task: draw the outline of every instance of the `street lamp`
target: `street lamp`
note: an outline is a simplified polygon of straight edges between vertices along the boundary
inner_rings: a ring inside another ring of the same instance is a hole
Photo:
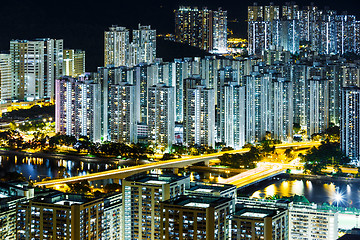
[[[338,208],[339,203],[341,203],[344,199],[342,194],[337,190],[335,193],[334,197],[334,201],[337,205]]]

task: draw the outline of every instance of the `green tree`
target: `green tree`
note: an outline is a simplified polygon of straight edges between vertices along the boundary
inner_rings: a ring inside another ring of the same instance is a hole
[[[116,183],[113,183],[105,185],[104,190],[105,193],[109,193],[121,191],[122,188],[121,185],[120,185]]]
[[[163,154],[163,157],[160,159],[164,161],[165,160],[175,159],[176,158],[174,154],[168,153]]]
[[[80,181],[82,182],[69,183],[67,184],[69,188],[69,192],[73,193],[82,194],[86,194],[91,192],[91,190],[90,185],[88,181]]]

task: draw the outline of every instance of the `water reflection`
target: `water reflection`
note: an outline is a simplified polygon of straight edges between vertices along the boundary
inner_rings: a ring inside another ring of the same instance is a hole
[[[253,198],[261,198],[268,197],[276,195],[283,197],[287,197],[297,195],[303,195],[311,202],[320,203],[339,204],[339,206],[354,207],[360,208],[360,184],[356,183],[338,182],[323,182],[319,180],[280,180],[265,186],[256,187],[246,189],[240,194],[244,194]],[[335,201],[337,192],[339,192],[341,196],[341,202],[338,203]]]
[[[101,162],[86,162],[78,160],[74,160],[43,158],[27,157],[23,156],[11,155],[0,155],[0,176],[6,172],[16,171],[23,174],[25,178],[39,181],[46,177],[55,178],[62,176],[69,177],[83,175],[93,172],[103,171],[112,169],[117,168],[119,164],[115,163]],[[120,163],[121,166],[124,163]]]

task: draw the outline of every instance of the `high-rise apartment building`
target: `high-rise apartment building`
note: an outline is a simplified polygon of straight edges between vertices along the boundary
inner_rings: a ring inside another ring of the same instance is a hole
[[[175,37],[176,41],[187,44],[192,46],[197,47],[210,52],[221,53],[227,53],[227,11],[223,11],[220,7],[217,11],[209,10],[207,8],[199,9],[196,7],[193,8],[191,7],[180,6],[178,10],[175,11]]]
[[[209,240],[222,239],[229,239],[230,235],[230,217],[234,210],[235,200],[231,198],[218,197],[212,196],[204,196],[200,197],[196,195],[183,195],[161,202],[161,222],[160,226],[162,239],[175,239],[181,236],[179,239],[192,239],[196,240],[203,239]]]
[[[343,64],[334,62],[335,63],[328,63],[326,67],[326,77],[329,81],[329,123],[338,126],[340,125],[341,109],[341,90],[343,86],[342,78],[343,79],[342,73],[343,73],[342,69],[342,65]]]
[[[273,99],[271,99],[271,87],[273,76],[270,74],[260,74],[258,68],[250,75],[246,77],[246,114],[245,112],[246,120],[246,124],[245,131],[246,129],[245,140],[246,142],[250,142],[261,141],[263,137],[265,137],[267,131],[271,131],[272,127],[272,107]]]
[[[147,239],[155,240],[160,239],[160,229],[161,213],[160,202],[161,202],[185,193],[185,187],[188,187],[190,183],[189,177],[173,175],[138,174],[136,174],[123,180],[123,202],[124,224],[123,239],[134,239],[138,240]]]
[[[104,208],[104,204],[103,199],[95,199],[79,195],[60,193],[55,193],[49,195],[38,197],[29,201],[29,202],[19,204],[17,208],[16,239],[22,240],[33,239],[42,239],[59,238],[69,240],[82,240],[89,239],[100,240],[102,232],[102,223]]]
[[[12,69],[11,61],[11,57],[10,54],[0,54],[0,101],[3,101],[11,99],[14,97],[13,90],[14,77]]]
[[[110,138],[108,140],[115,142],[132,143],[137,143],[137,127],[136,108],[135,104],[137,103],[136,99],[135,90],[135,86],[131,84],[125,83],[121,83],[119,84],[115,84],[110,86],[109,99],[104,101],[108,101],[109,107],[109,134]]]
[[[198,78],[188,78],[184,79],[183,90],[183,104],[184,108],[183,112],[184,120],[183,124],[184,128],[184,143],[188,146],[197,145],[201,145],[215,147],[215,96],[214,89],[210,89],[206,88],[203,84],[205,80]]]
[[[318,76],[314,76],[313,78],[309,80],[308,86],[309,92],[307,114],[307,131],[309,138],[315,133],[320,133],[324,131],[328,128],[329,124],[329,81],[326,79],[322,79]]]
[[[220,104],[219,122],[217,131],[219,132],[219,136],[218,141],[222,142],[231,147],[235,149],[240,149],[245,143],[245,86],[239,86],[237,82],[227,82],[221,86],[221,90],[220,101],[218,101]]]
[[[140,94],[138,91],[139,89],[135,86],[129,86],[134,84],[133,80],[134,72],[129,70],[127,67],[102,67],[98,69],[98,73],[96,78],[96,82],[100,84],[101,92],[101,108],[99,111],[101,115],[101,125],[98,126],[101,132],[102,139],[106,141],[111,139],[111,126],[115,126],[118,127],[120,123],[114,122],[111,118],[112,111],[111,107],[114,107],[115,111],[113,114],[119,114],[119,109],[115,110],[120,106],[112,105],[113,100],[111,96],[111,91],[115,90],[115,88],[124,89],[125,92],[121,91],[116,94],[118,101],[126,101],[117,104],[123,104],[123,106],[127,106],[127,111],[131,109],[132,113],[128,112],[126,114],[132,114],[132,117],[125,115],[120,118],[125,118],[132,122],[136,123],[140,122]],[[130,137],[134,132],[134,135],[136,131],[131,131],[132,133],[124,133]],[[127,112],[123,108],[123,113]],[[121,140],[114,136],[112,136],[116,139]],[[120,84],[122,86],[115,87]],[[122,96],[125,99],[121,99]],[[127,124],[131,124],[128,121]],[[130,129],[130,126],[126,127]],[[129,138],[133,139],[134,137]]]
[[[124,27],[117,26],[113,26],[109,28],[109,30],[104,32],[104,40],[105,44],[104,49],[104,66],[106,67],[111,66],[115,67],[124,66],[129,66],[129,46],[130,42],[129,37],[129,30]]]
[[[64,76],[77,77],[81,75],[85,74],[85,51],[84,51],[77,49],[78,50],[70,49],[64,49],[63,52],[64,63],[63,64],[63,74]]]
[[[279,140],[283,142],[292,142],[293,132],[293,87],[292,82],[286,80],[286,79],[280,77],[273,80],[273,88],[272,86],[273,92],[273,124],[272,133],[274,139]]]
[[[344,153],[351,159],[352,164],[360,167],[360,121],[359,117],[360,111],[360,88],[356,86],[350,86],[342,89],[342,96],[341,119],[341,148]]]
[[[21,202],[25,202],[29,199],[34,197],[34,188],[24,184],[17,182],[6,183],[4,182],[0,182],[0,239],[5,240],[15,240],[16,238],[17,209],[17,204]]]
[[[213,33],[212,40],[213,43],[212,52],[217,53],[226,53],[227,51],[227,11],[223,11],[220,7],[217,11],[213,11],[212,14],[212,35]]]
[[[249,54],[262,55],[263,51],[268,50],[273,43],[272,39],[272,35],[273,21],[279,20],[280,15],[280,11],[278,6],[272,6],[274,5],[266,6],[259,6],[256,5],[248,7],[248,50]]]
[[[314,204],[307,205],[299,204],[294,203],[289,206],[289,223],[288,227],[289,231],[289,239],[323,239],[334,240],[338,239],[338,214],[340,213],[330,210],[320,209]]]
[[[174,88],[166,86],[163,84],[159,84],[148,88],[148,121],[147,119],[148,127],[148,132],[150,137],[149,141],[163,146],[170,147],[175,141],[175,135],[174,131],[175,127],[175,97]]]
[[[135,90],[140,101],[140,122],[145,123],[146,125],[147,121],[148,111],[147,112],[148,94],[148,65],[144,64],[140,64],[134,67],[134,83],[136,90]]]
[[[237,198],[237,210],[241,210],[234,213],[232,224],[232,231],[241,239],[258,239],[255,237],[261,236],[265,239],[292,239],[296,240],[305,239],[323,239],[336,240],[338,237],[338,212],[318,205],[313,203],[297,203],[293,202],[287,203],[276,200],[267,200],[243,198]],[[243,215],[239,220],[237,215]],[[231,239],[240,239],[235,237]]]
[[[207,196],[215,196],[229,198],[236,199],[237,193],[237,189],[235,185],[227,184],[212,183],[198,182],[194,182],[194,181],[190,183],[190,187],[186,190],[186,195],[190,195]]]
[[[16,98],[28,100],[47,98],[54,98],[55,92],[55,80],[62,76],[63,64],[63,40],[59,40],[46,38],[47,39],[37,39],[32,41],[24,40],[12,40],[10,43],[10,51],[12,67],[14,74],[14,85],[16,86],[14,94]]]
[[[301,9],[296,5],[287,4],[283,7],[280,15],[280,8],[276,6],[258,6],[256,5],[248,7],[248,36],[249,44],[248,48],[249,54],[261,55],[263,51],[269,49],[270,45],[295,53],[299,52],[300,41],[304,47],[306,44],[311,50],[321,54],[344,54],[348,52],[356,53],[359,48],[359,40],[356,36],[357,26],[357,22],[355,16],[351,15],[340,15],[332,10],[321,10],[315,6],[308,6]]]
[[[104,198],[104,209],[102,221],[102,239],[105,240],[121,240],[122,238],[122,230],[123,232],[122,225],[123,218],[122,199],[122,193],[118,193],[116,192]]]
[[[152,30],[150,26],[143,26],[139,24],[138,28],[140,29],[134,30],[133,31],[133,39],[132,43],[139,49],[134,49],[135,53],[137,53],[135,58],[136,60],[133,66],[138,65],[136,64],[142,63],[151,64],[155,62],[156,56],[156,30]],[[133,54],[131,51],[129,53]]]
[[[287,240],[289,235],[288,222],[289,217],[288,214],[288,210],[285,208],[275,207],[256,205],[247,205],[237,204],[236,209],[231,219],[231,239],[245,239],[254,240],[258,239],[275,240]]]
[[[77,137],[82,136],[88,136],[91,140],[96,142],[101,140],[101,91],[100,84],[94,82],[90,80],[82,79],[76,79],[65,77],[56,81],[56,91],[55,114],[55,128],[56,132]]]

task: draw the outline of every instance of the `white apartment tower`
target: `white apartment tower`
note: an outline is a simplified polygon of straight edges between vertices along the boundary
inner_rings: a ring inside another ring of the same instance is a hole
[[[63,52],[64,63],[63,64],[63,74],[64,76],[77,77],[84,74],[85,72],[85,51],[80,50],[68,49],[64,49]]]
[[[63,65],[63,40],[59,40],[46,38],[47,39],[36,39],[32,41],[24,40],[12,40],[10,43],[10,51],[12,66],[14,73],[15,86],[16,86],[14,94],[17,98],[22,99],[29,100],[47,98],[54,98],[55,90],[55,79],[58,79],[62,75]]]
[[[110,85],[109,100],[108,102],[109,106],[109,123],[110,141],[116,142],[131,143],[137,143],[137,132],[136,127],[137,122],[136,113],[135,114],[136,109],[135,105],[136,103],[135,86],[127,83],[122,83],[118,84]]]
[[[183,94],[184,92],[183,104],[184,108],[183,111],[184,123],[183,121],[184,131],[184,142],[187,146],[196,145],[203,145],[208,146],[215,147],[215,96],[214,89],[210,89],[206,88],[203,84],[204,80],[197,78],[188,78],[184,80],[184,87]]]
[[[159,84],[153,86],[148,89],[148,128],[148,132],[151,139],[151,142],[165,146],[170,146],[174,143],[175,137],[174,129],[175,127],[175,101],[174,88],[166,86],[163,84]]]
[[[136,45],[138,49],[135,51],[137,52],[136,56],[136,61],[134,65],[141,63],[151,64],[155,62],[156,56],[156,30],[152,30],[150,26],[143,26],[139,24],[138,28],[140,28],[137,30],[133,30],[133,39],[132,43]]]
[[[105,31],[104,36],[105,43],[104,50],[104,67],[111,66],[117,67],[120,66],[129,66],[129,30],[124,27],[116,26],[111,26],[108,31]]]
[[[240,86],[234,82],[228,82],[222,86],[222,92],[224,96],[221,98],[222,104],[222,108],[220,114],[220,120],[221,122],[219,131],[220,133],[220,140],[226,144],[226,146],[229,146],[235,149],[239,149],[243,147],[245,143],[245,86]]]
[[[307,133],[310,138],[313,133],[320,133],[327,129],[329,125],[329,81],[325,79],[321,79],[319,76],[315,76],[309,80],[309,84],[308,91],[309,91],[307,115],[307,122],[308,124],[307,129]]]
[[[274,139],[279,140],[283,142],[292,142],[293,132],[293,89],[292,82],[288,81],[283,78],[278,78],[273,80],[273,122],[273,127],[272,131]]]
[[[350,86],[342,89],[342,97],[341,120],[341,148],[344,153],[349,157],[354,165],[360,166],[359,158],[360,154],[360,100],[360,88],[355,86]]]
[[[11,62],[10,54],[0,54],[0,101],[4,101],[13,97],[13,73],[12,69]]]
[[[213,25],[212,30],[212,42],[213,40],[212,52],[217,53],[227,53],[227,11],[223,11],[220,7],[217,11],[213,11],[212,14],[213,15],[212,22]]]
[[[83,79],[63,78],[56,81],[55,122],[55,129],[57,133],[59,133],[77,137],[82,136],[88,136],[91,141],[97,142],[101,140],[101,104],[100,100],[101,92],[100,84],[95,83],[92,81]]]
[[[139,174],[123,179],[122,187],[123,199],[124,226],[123,228],[123,239],[146,240],[144,239],[156,240],[160,240],[160,202],[161,202],[185,193],[185,188],[190,187],[190,178],[182,176],[174,175]]]
[[[309,205],[297,204],[290,204],[289,211],[289,239],[297,240],[304,239],[323,239],[334,240],[338,239],[338,213],[330,210],[322,210],[318,208],[316,204]]]

